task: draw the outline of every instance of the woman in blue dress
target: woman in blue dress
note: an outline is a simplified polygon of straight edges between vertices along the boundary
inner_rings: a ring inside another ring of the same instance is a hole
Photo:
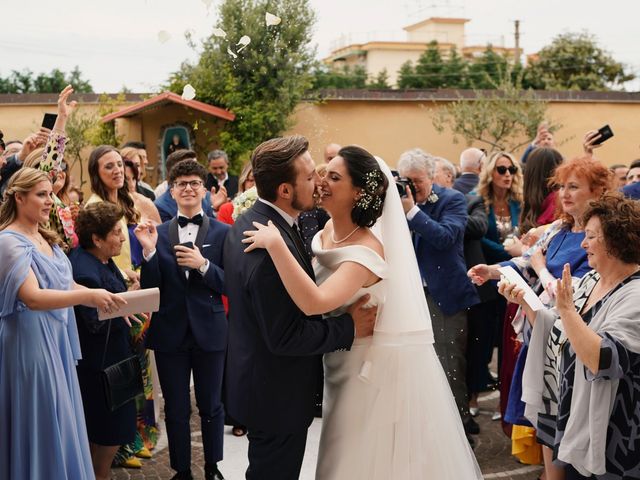
[[[43,227],[53,206],[52,185],[46,173],[30,168],[23,168],[10,179],[0,211],[0,249],[2,256],[0,267],[0,419],[0,477],[14,480],[31,479],[56,479],[79,480],[94,478],[75,364],[81,356],[76,324],[72,307],[79,304],[110,310],[126,302],[103,289],[88,289],[73,283],[70,263],[60,247],[61,240],[57,234]]]

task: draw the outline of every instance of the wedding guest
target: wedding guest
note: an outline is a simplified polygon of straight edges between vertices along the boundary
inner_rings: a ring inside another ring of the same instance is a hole
[[[239,182],[238,195],[255,186],[255,183],[250,162],[247,162],[244,166],[239,177]],[[217,213],[217,217],[218,221],[231,225],[234,223],[232,215],[234,210],[234,203],[232,200],[221,205]]]
[[[121,148],[133,148],[137,150],[137,155],[140,159],[139,172],[139,177],[138,181],[139,193],[145,194],[145,192],[153,192],[152,188],[149,184],[145,182],[146,174],[148,166],[148,156],[145,143],[140,141],[129,141],[124,144]],[[154,200],[156,199],[149,196],[148,198]]]
[[[72,279],[71,264],[60,247],[61,240],[56,233],[43,227],[53,206],[51,181],[45,172],[29,168],[21,168],[8,182],[5,199],[0,208],[0,250],[3,254],[0,269],[0,416],[0,479],[46,478],[83,480],[94,478],[75,363],[82,358],[73,308],[74,304],[109,310],[125,304],[122,299],[104,289],[90,289],[76,284]]]
[[[640,159],[639,159],[632,162],[628,171],[626,179],[627,181],[627,185],[631,185],[631,184],[640,182]]]
[[[452,188],[455,180],[457,176],[456,167],[450,162],[448,160],[441,157],[434,157],[436,167],[435,168],[434,183],[442,187],[448,188]]]
[[[475,148],[467,148],[460,155],[460,165],[461,173],[459,177],[455,179],[454,183],[452,188],[466,194],[472,192],[478,184],[479,180],[479,176],[482,166],[482,162],[486,157],[485,151]]]
[[[396,168],[399,173],[413,182],[416,193],[415,200],[409,187],[402,202],[409,226],[414,238],[414,247],[424,286],[424,291],[432,318],[435,349],[445,371],[467,434],[479,434],[479,427],[469,413],[466,383],[467,309],[480,301],[476,291],[467,277],[463,250],[465,228],[468,216],[465,197],[459,191],[434,185],[435,164],[434,159],[419,148],[402,153]],[[450,287],[451,283],[457,286],[453,291]]]
[[[156,224],[162,223],[159,213],[153,202],[147,197],[137,192],[137,185],[139,176],[138,169],[135,163],[129,160],[124,160],[125,172],[125,179],[128,190],[134,202],[134,207],[140,214],[140,223],[145,223],[150,220]]]
[[[165,174],[167,178],[170,171],[174,165],[181,161],[189,159],[196,160],[197,162],[197,155],[193,150],[179,150],[171,154],[166,158],[164,168],[165,166]],[[158,198],[166,192],[168,188],[167,180],[160,182],[154,191],[156,198]]]
[[[335,143],[329,143],[325,148],[323,153],[323,157],[324,163],[325,165],[329,163],[332,159],[338,155],[338,153],[342,147],[339,144]]]
[[[144,196],[152,201],[156,199],[153,189],[142,184],[141,177],[142,179],[142,173],[141,169],[144,168],[142,159],[141,158],[140,149],[129,146],[130,147],[123,147],[119,152],[124,162],[125,161],[130,161],[137,167],[138,176],[136,179],[136,192]]]
[[[163,194],[158,197],[154,203],[160,215],[162,222],[167,222],[176,216],[178,208],[176,201],[173,197],[170,190],[166,190]],[[219,189],[217,193],[213,195],[207,190],[202,200],[202,208],[204,213],[211,218],[216,218],[215,212],[222,204],[228,201],[225,189]],[[177,156],[172,168],[183,161],[192,161],[198,164],[195,152],[188,150],[175,152],[173,155]],[[170,177],[171,170],[168,173]]]
[[[629,166],[622,164],[616,164],[609,167],[613,173],[616,180],[616,188],[620,189],[626,185],[627,179],[627,174],[629,170]]]
[[[640,442],[640,420],[636,414],[640,381],[640,334],[636,324],[640,314],[640,275],[639,271],[640,251],[636,248],[640,240],[640,205],[615,193],[611,193],[592,203],[582,218],[586,234],[582,244],[587,253],[590,266],[594,269],[580,280],[574,294],[569,266],[565,266],[561,280],[557,280],[557,300],[555,309],[534,312],[523,300],[524,292],[513,285],[500,283],[500,293],[522,306],[533,329],[529,340],[529,352],[523,378],[523,399],[526,403],[525,415],[538,429],[538,440],[553,450],[554,465],[565,469],[565,480],[592,478],[614,480],[632,478],[640,467],[640,457],[634,454],[634,446]]]
[[[190,378],[193,374],[195,394],[200,416],[206,480],[223,480],[217,464],[223,457],[224,410],[221,399],[221,391],[226,349],[227,320],[222,302],[224,275],[222,268],[222,250],[228,226],[207,217],[202,210],[202,200],[206,191],[204,185],[206,170],[196,161],[183,161],[174,166],[169,175],[170,192],[177,204],[178,216],[156,228],[150,221],[136,228],[135,233],[143,249],[144,260],[141,275],[142,288],[159,287],[161,295],[160,309],[153,317],[146,340],[147,348],[154,350],[159,378],[165,402],[165,422],[168,436],[171,468],[177,472],[173,480],[191,480],[191,438],[189,421],[191,411]]]
[[[110,479],[110,468],[115,455],[120,446],[134,441],[136,433],[136,406],[133,400],[113,411],[106,404],[100,374],[102,370],[127,358],[133,354],[130,342],[129,326],[121,316],[108,321],[99,321],[96,308],[76,306],[75,312],[83,358],[78,362],[77,370],[83,401],[84,411],[94,470],[97,480]],[[124,212],[116,205],[103,202],[89,205],[80,212],[76,221],[76,228],[80,246],[71,252],[70,257],[74,280],[79,284],[91,288],[102,288],[115,294],[127,291],[125,279],[111,258],[119,254],[125,239],[121,221]]]
[[[215,188],[215,193],[219,192],[222,188],[226,193],[227,200],[234,198],[238,190],[238,177],[228,174],[229,161],[227,154],[222,150],[213,150],[207,156],[209,172],[206,179],[205,185],[208,192]]]

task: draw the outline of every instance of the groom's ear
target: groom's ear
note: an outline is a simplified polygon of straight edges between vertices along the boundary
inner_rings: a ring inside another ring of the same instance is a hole
[[[278,192],[278,197],[283,199],[287,199],[287,200],[292,198],[293,188],[291,184],[287,183],[283,183],[278,186],[277,194]]]

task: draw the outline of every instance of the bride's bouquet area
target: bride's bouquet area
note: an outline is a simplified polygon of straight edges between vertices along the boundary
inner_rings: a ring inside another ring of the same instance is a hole
[[[256,187],[253,187],[236,196],[232,201],[233,207],[232,217],[235,222],[239,216],[243,214],[251,208],[257,199],[258,197],[257,191]]]

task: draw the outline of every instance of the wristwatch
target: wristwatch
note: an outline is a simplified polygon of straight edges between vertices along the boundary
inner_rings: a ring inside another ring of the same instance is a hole
[[[209,265],[209,260],[205,258],[205,262],[197,269],[200,274],[203,275],[205,274]]]

